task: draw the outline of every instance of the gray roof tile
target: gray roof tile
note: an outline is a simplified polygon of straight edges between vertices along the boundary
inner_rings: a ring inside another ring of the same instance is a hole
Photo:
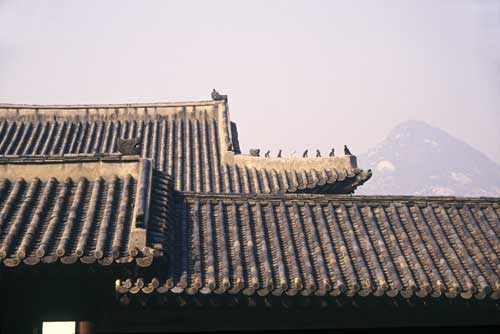
[[[156,288],[146,292],[206,293],[296,295],[369,295],[394,297],[399,294],[406,298],[416,295],[420,297],[439,296],[470,298],[500,297],[499,199],[436,198],[428,197],[355,197],[324,195],[233,195],[188,194],[177,195],[175,215],[168,230],[171,240],[167,249],[168,264],[157,270],[154,280]],[[120,281],[116,288],[121,292],[145,292],[134,288],[134,282],[128,281],[129,289]],[[143,283],[152,281],[141,278]]]
[[[370,178],[372,172],[359,169],[348,160],[356,157],[294,158],[292,164],[288,163],[289,158],[259,158],[240,155],[236,125],[230,122],[227,107],[223,102],[198,102],[179,104],[108,105],[71,106],[48,106],[0,105],[0,157],[36,157],[70,155],[105,155],[118,153],[117,139],[142,138],[141,157],[153,159],[156,168],[172,177],[175,189],[183,191],[226,193],[322,192],[327,193],[351,193]],[[339,166],[338,161],[344,161]]]
[[[13,267],[23,263],[30,265],[60,261],[67,264],[77,261],[107,265],[114,263],[126,263],[136,260],[141,267],[151,264],[153,256],[161,255],[165,240],[164,233],[166,227],[168,204],[168,178],[161,172],[153,171],[146,161],[128,161],[129,165],[135,165],[124,173],[119,170],[119,162],[83,161],[73,159],[69,161],[52,162],[49,166],[30,162],[19,163],[12,165],[2,164],[3,172],[0,181],[0,260],[6,267]],[[144,213],[142,207],[146,208],[148,217],[146,226],[139,219]],[[146,237],[146,243],[132,240],[142,234]],[[38,174],[34,178],[26,180],[22,173]],[[92,176],[93,170],[98,168],[102,176]],[[154,198],[149,202],[149,196],[144,196],[144,192],[151,192]],[[152,189],[144,190],[146,183],[152,184]],[[153,180],[146,180],[148,173]]]

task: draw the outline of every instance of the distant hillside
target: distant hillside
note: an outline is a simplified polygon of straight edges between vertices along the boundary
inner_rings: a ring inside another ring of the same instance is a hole
[[[500,196],[500,166],[488,158],[484,154],[462,141],[453,137],[444,131],[421,121],[408,121],[396,126],[385,140],[364,154],[358,156],[358,162],[361,168],[372,168],[374,177],[357,190],[357,194],[404,195],[468,196]]]

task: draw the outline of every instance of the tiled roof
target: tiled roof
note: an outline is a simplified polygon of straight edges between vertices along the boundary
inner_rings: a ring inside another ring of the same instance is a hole
[[[358,187],[370,179],[372,174],[370,170],[364,170],[357,168],[341,168],[329,167],[329,160],[332,162],[330,166],[334,166],[338,163],[338,159],[349,160],[353,157],[331,158],[262,158],[235,156],[235,166],[225,165],[223,192],[251,194],[249,193],[315,193],[338,194],[350,194]],[[304,164],[299,163],[303,160],[309,160]],[[277,165],[277,161],[282,162]]]
[[[230,122],[226,103],[218,101],[187,103],[124,105],[42,106],[16,105],[0,105],[0,157],[59,156],[66,154],[77,154],[100,155],[118,152],[117,138],[142,138],[141,156],[153,159],[156,168],[172,177],[174,188],[181,191],[228,193],[318,192],[323,193],[351,193],[370,178],[371,172],[358,169],[355,156],[312,158],[270,158],[245,156],[240,154],[235,123]]]
[[[178,194],[176,201],[176,218],[169,227],[168,265],[135,279],[117,280],[117,290],[121,292],[198,293],[280,295],[361,295],[419,297],[444,295],[450,298],[498,298],[500,294],[500,199],[475,198],[397,197],[371,197],[319,195],[239,195],[189,194]]]
[[[53,160],[43,162],[18,160],[16,163],[0,162],[0,260],[6,267],[13,267],[22,263],[30,265],[59,261],[68,265],[77,261],[85,263],[97,263],[105,265],[135,261],[140,266],[147,266],[151,264],[153,257],[161,255],[165,240],[164,234],[168,205],[167,178],[160,172],[153,172],[149,161],[115,159],[83,161],[79,159]]]

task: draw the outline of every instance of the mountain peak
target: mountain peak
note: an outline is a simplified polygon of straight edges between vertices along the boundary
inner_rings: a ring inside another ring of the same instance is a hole
[[[390,133],[388,137],[391,138],[396,138],[408,136],[438,136],[449,135],[443,130],[439,128],[433,126],[423,121],[417,120],[409,120],[401,123],[396,126]]]
[[[402,128],[435,128],[426,122],[421,120],[407,120],[400,123],[395,127],[393,131]]]
[[[392,130],[386,139],[366,153],[359,156],[360,165],[370,168],[374,171],[372,180],[363,186],[358,193],[366,194],[415,195],[478,196],[500,196],[500,167],[482,153],[464,142],[452,136],[440,128],[434,127],[423,121],[411,120],[400,123]]]

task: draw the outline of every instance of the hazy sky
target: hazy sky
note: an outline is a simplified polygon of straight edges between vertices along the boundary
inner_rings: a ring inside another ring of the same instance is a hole
[[[500,1],[423,0],[407,1],[214,1],[0,1],[0,102],[48,104],[152,102],[198,100],[208,99],[212,87],[228,95],[232,119],[238,123],[241,144],[246,153],[251,146],[275,152],[278,148],[302,150],[320,148],[324,151],[348,143],[354,153],[361,153],[381,140],[399,122],[410,119],[424,119],[473,145],[500,163]]]

